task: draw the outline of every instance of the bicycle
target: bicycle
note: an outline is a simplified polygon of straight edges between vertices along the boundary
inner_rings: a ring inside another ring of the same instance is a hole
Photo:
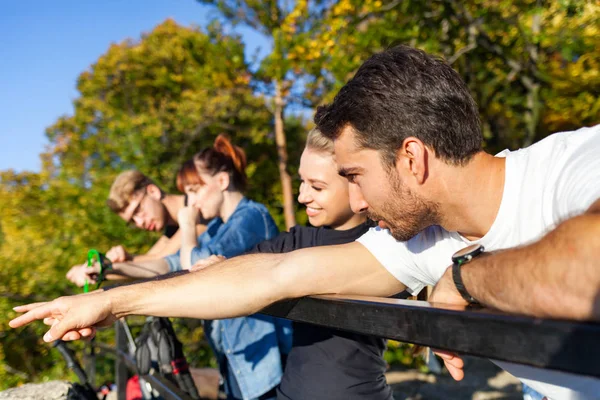
[[[140,388],[144,400],[151,400],[161,398],[156,392],[143,378],[155,371],[178,388],[191,399],[200,399],[196,386],[192,378],[187,361],[183,352],[183,346],[178,339],[168,318],[162,318],[148,317],[140,335],[135,341],[127,323],[123,318],[118,322],[124,331],[127,338],[128,355],[135,360],[135,371],[139,378]],[[61,340],[55,341],[54,347],[60,352],[70,369],[74,371],[80,381],[81,389],[77,388],[78,394],[87,399],[98,399],[97,392],[92,383],[95,377],[95,344],[93,338],[89,343],[88,365],[87,372],[83,369],[65,342]],[[100,271],[96,279],[97,283],[96,290],[100,288],[105,279],[106,273],[112,269],[112,262],[97,250],[91,249],[88,253],[87,262],[89,268],[98,262],[100,266]],[[89,292],[89,285],[86,279],[84,286],[84,293]]]

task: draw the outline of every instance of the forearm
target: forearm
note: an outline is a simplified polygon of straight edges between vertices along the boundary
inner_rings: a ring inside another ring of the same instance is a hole
[[[234,258],[200,271],[161,280],[140,283],[121,288],[115,288],[106,293],[110,296],[112,312],[119,317],[130,315],[144,315],[209,319],[231,318],[254,313],[282,298],[282,292],[273,278],[273,272],[283,256],[274,254],[264,255],[259,254]]]
[[[106,278],[110,280],[135,279],[149,278],[168,273],[169,269],[168,263],[163,259],[156,259],[154,260],[148,260],[140,262],[136,261],[120,263],[114,263],[112,266],[112,271],[107,271]]]
[[[162,258],[167,255],[171,254],[173,253],[163,254],[162,252],[158,252],[155,254],[149,254],[149,253],[138,255],[134,255],[132,259],[133,262],[136,263],[159,259]]]
[[[154,244],[145,254],[145,256],[149,256],[147,255],[153,256],[158,254],[162,252],[167,244],[171,241],[170,240],[169,238],[163,235],[157,240]],[[137,261],[135,257],[138,257],[139,255],[134,257],[134,260]],[[174,236],[178,233],[176,231],[176,233]],[[178,243],[179,245],[179,240]]]
[[[180,228],[178,232],[181,236],[180,260],[183,269],[190,269],[191,265],[191,258],[192,250],[198,245],[198,241],[196,233],[196,226],[194,221],[188,221],[180,224]]]
[[[600,320],[600,311],[597,298],[600,286],[600,214],[592,213],[576,217],[564,222],[540,240],[530,245],[498,252],[464,265],[461,270],[464,283],[470,294],[483,304],[506,311],[546,317],[589,320],[588,319]]]
[[[181,243],[180,230],[178,230],[170,239],[166,238],[163,242],[161,238],[161,244],[160,248],[155,249],[156,245],[150,250],[154,251],[141,255],[137,255],[133,257],[133,261],[138,262],[142,261],[155,260],[160,259],[175,253],[180,249]]]
[[[197,272],[98,291],[75,297],[71,296],[59,298],[49,303],[37,303],[15,308],[15,311],[26,313],[10,322],[10,326],[14,328],[25,325],[35,320],[57,321],[43,339],[50,342],[55,339],[72,340],[93,335],[95,327],[109,326],[118,318],[130,315],[143,315],[205,319],[219,319],[237,317],[254,313],[275,302],[286,298],[325,293],[349,293],[371,295],[388,295],[400,291],[404,286],[385,270],[363,246],[357,243],[345,245],[310,249],[284,254],[253,254],[228,260]]]
[[[233,258],[199,271],[163,280],[138,284],[124,288],[111,289],[112,312],[119,317],[130,315],[144,315],[209,319],[231,318],[255,313],[280,300],[318,294],[352,294],[376,296],[389,296],[403,290],[404,286],[379,264],[375,258],[360,244],[355,242],[345,245],[309,248],[284,254],[254,254]]]
[[[357,242],[341,245],[317,247],[296,251],[292,253],[282,261],[281,266],[277,269],[279,285],[285,289],[285,298],[294,298],[311,295],[326,294],[358,295],[382,297],[387,297],[400,292],[407,287],[389,273],[363,245]]]

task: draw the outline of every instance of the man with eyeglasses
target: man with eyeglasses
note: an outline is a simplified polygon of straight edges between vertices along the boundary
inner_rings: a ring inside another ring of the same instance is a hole
[[[146,254],[135,255],[130,253],[121,245],[114,246],[105,254],[113,263],[128,262],[135,262],[159,260],[178,251],[181,245],[181,241],[177,219],[178,212],[187,205],[187,196],[167,194],[149,178],[137,170],[127,170],[118,175],[111,187],[107,201],[108,207],[130,225],[144,230],[156,232],[163,231],[162,235]],[[79,285],[89,278],[86,268],[88,264],[73,266],[67,274],[67,278],[74,283]],[[198,223],[196,227],[198,236],[205,230],[206,226]]]

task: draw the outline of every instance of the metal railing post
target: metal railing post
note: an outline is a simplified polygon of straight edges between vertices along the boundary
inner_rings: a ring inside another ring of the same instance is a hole
[[[126,390],[128,374],[127,371],[127,366],[123,362],[120,357],[115,357],[115,381],[117,388],[117,396],[118,400],[126,400]],[[123,353],[127,353],[127,339],[124,331],[119,321],[116,321],[114,325],[115,329],[115,339],[117,351],[122,351]]]

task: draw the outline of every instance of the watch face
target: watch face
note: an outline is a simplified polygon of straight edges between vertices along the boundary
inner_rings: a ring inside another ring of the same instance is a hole
[[[465,261],[469,260],[472,258],[480,254],[484,251],[484,247],[480,244],[473,244],[462,249],[456,252],[452,257],[452,262]]]

